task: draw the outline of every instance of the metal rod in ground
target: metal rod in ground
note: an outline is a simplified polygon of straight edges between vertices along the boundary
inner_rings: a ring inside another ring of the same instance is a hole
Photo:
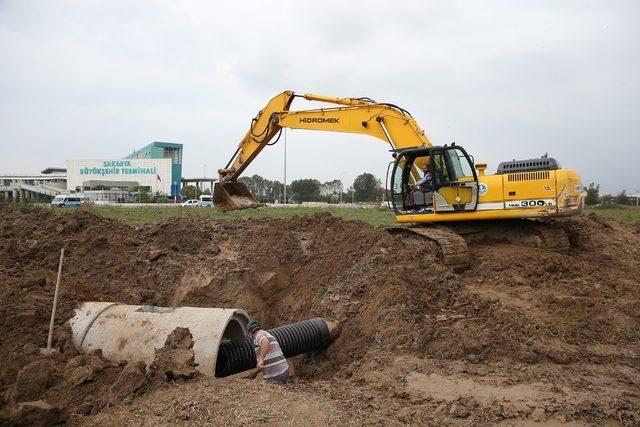
[[[58,299],[60,282],[64,256],[64,246],[61,250],[58,270],[54,296],[52,312],[50,322],[47,344],[47,352],[51,351],[53,331],[55,317]]]

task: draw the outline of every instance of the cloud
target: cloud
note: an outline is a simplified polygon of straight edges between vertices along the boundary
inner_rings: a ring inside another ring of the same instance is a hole
[[[548,151],[565,166],[579,169],[585,182],[600,182],[604,191],[640,190],[640,175],[633,159],[639,158],[640,84],[636,76],[639,63],[637,18],[640,7],[638,2],[400,2],[329,1],[318,4],[289,1],[271,3],[255,1],[228,3],[134,1],[56,2],[0,1],[0,151],[0,171],[31,172],[75,158],[117,158],[154,140],[182,142],[185,146],[184,175],[199,175],[205,162],[209,172],[225,164],[253,117],[271,97],[285,89],[339,96],[364,96],[401,105],[411,111],[435,144],[457,141],[494,170],[499,161],[536,156]],[[288,179],[312,176],[324,181],[338,177],[349,183],[359,173],[369,170],[383,179],[390,159],[386,146],[363,136],[293,131],[288,132]],[[265,150],[246,172],[282,179],[283,142]],[[296,101],[295,108],[306,108],[310,104]]]

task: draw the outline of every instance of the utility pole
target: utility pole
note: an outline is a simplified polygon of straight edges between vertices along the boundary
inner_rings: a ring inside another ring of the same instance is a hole
[[[203,164],[203,178],[206,178],[206,164],[207,163]],[[206,185],[203,181],[202,186],[202,193],[204,193],[205,187]],[[211,189],[211,192],[213,192],[213,189]]]
[[[284,134],[284,202],[286,205],[287,201],[287,128],[283,128]]]
[[[344,187],[344,176],[350,172],[348,171],[344,171],[339,174],[339,175],[341,187],[340,190],[340,202],[341,204],[345,201],[343,199]],[[350,189],[347,189],[347,193],[349,190]]]

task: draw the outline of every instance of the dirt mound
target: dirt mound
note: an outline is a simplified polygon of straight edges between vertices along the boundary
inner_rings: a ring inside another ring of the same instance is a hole
[[[63,424],[68,420],[69,416],[68,412],[64,408],[41,401],[27,402],[19,403],[0,415],[0,421],[6,422],[8,425],[25,426],[46,426]]]
[[[108,362],[99,355],[76,355],[63,325],[80,302],[99,300],[165,306],[242,307],[268,328],[320,315],[341,325],[341,335],[326,352],[296,358],[292,364],[298,379],[292,392],[307,393],[305,382],[324,385],[315,393],[340,410],[373,412],[372,419],[406,423],[424,420],[494,422],[506,419],[602,421],[611,418],[627,423],[640,421],[637,389],[640,347],[640,291],[637,279],[640,272],[640,236],[635,225],[625,225],[593,214],[552,221],[566,230],[572,246],[568,254],[493,242],[471,245],[472,268],[458,275],[438,261],[434,244],[418,238],[405,239],[358,221],[347,221],[325,214],[279,220],[270,218],[209,221],[197,216],[170,219],[157,225],[135,228],[79,210],[59,216],[47,211],[26,214],[0,205],[0,339],[0,382],[3,403],[15,411],[20,402],[42,400],[68,408],[73,415],[103,412],[106,407],[165,393],[164,381],[193,377],[192,340],[187,330],[176,330],[156,355],[156,363],[149,374],[136,364],[125,365]],[[56,333],[57,356],[39,356],[37,348],[45,346],[59,252],[61,246],[67,248]],[[351,407],[335,402],[348,396]]]
[[[194,360],[193,343],[193,339],[189,329],[178,327],[169,335],[163,347],[155,351],[155,359],[150,369],[154,376],[161,381],[170,381],[191,379],[197,376],[196,364]]]

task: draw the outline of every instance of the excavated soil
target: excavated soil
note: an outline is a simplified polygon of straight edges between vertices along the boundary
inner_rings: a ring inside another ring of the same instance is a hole
[[[283,220],[269,218],[211,222],[194,215],[143,227],[133,227],[80,210],[58,216],[47,210],[24,214],[4,204],[0,213],[0,423],[47,424],[66,421],[72,424],[279,423],[481,424],[592,423],[636,425],[640,424],[640,225],[627,225],[592,214],[554,221],[569,234],[571,248],[566,254],[495,241],[471,245],[472,267],[459,275],[440,263],[434,244],[416,237],[393,236],[383,229],[322,214]],[[189,330],[175,330],[149,371],[141,364],[108,362],[100,354],[78,355],[72,347],[66,322],[83,301],[112,301],[133,304],[243,308],[267,328],[320,316],[340,324],[340,336],[327,351],[292,359],[293,382],[283,387],[235,376],[217,380],[194,374]],[[67,250],[54,341],[59,352],[44,356],[38,350],[45,347],[60,247]]]

